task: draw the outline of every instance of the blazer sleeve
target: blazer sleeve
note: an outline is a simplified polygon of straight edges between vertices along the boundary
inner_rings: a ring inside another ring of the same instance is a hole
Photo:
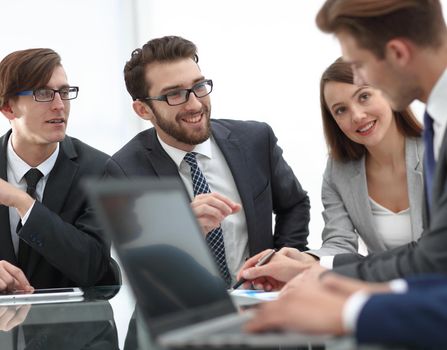
[[[118,162],[117,162],[112,158],[110,158],[107,162],[105,167],[104,178],[119,178],[128,177],[127,175]]]
[[[325,226],[322,233],[322,237],[323,243],[321,248],[317,250],[311,250],[307,253],[320,257],[325,256],[333,256],[342,253],[356,253],[358,249],[358,235],[352,222],[343,200],[332,179],[332,160],[328,159],[326,169],[323,176],[322,193],[322,201],[324,208],[322,215],[325,222]]]
[[[301,185],[290,167],[284,159],[282,155],[282,150],[277,143],[277,139],[270,126],[268,126],[270,147],[271,171],[272,196],[273,204],[273,211],[275,215],[274,247],[294,247],[300,250],[307,250],[307,238],[309,234],[308,226],[310,219],[310,201],[306,191],[304,191]]]
[[[447,341],[446,327],[447,323],[447,281],[444,277],[444,283],[430,288],[424,288],[420,290],[403,294],[378,294],[371,297],[360,312],[355,333],[358,343],[383,343],[397,345],[409,345],[424,348],[444,348]]]
[[[110,244],[103,236],[102,231],[97,224],[95,215],[92,208],[88,205],[85,206],[76,221],[72,223],[65,222],[59,215],[51,211],[41,203],[36,201],[25,225],[21,228],[20,237],[30,244],[34,250],[44,256],[47,261],[80,287],[95,285],[105,273],[109,267],[110,253]]]

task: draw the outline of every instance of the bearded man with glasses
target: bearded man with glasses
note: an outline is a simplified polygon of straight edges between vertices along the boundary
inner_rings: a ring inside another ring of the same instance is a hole
[[[181,178],[191,198],[191,205],[202,231],[217,261],[221,274],[229,287],[235,280],[237,272],[247,257],[269,248],[294,247],[300,250],[306,250],[309,218],[309,198],[285,161],[272,129],[266,123],[219,119],[210,119],[211,111],[210,94],[213,88],[213,82],[204,76],[199,67],[196,46],[191,42],[175,35],[150,40],[141,48],[134,50],[124,69],[126,87],[133,100],[133,108],[139,117],[152,123],[154,127],[139,133],[109,160],[106,172],[113,177],[151,176],[155,177],[176,176]],[[276,214],[276,226],[272,233],[272,213]],[[163,220],[175,219],[175,213],[170,213]]]
[[[29,49],[10,53],[0,63],[0,111],[10,121],[11,128],[0,140],[0,291],[29,290],[36,288],[71,287],[76,286],[84,287],[100,284],[117,284],[119,279],[119,271],[110,256],[110,245],[104,238],[83,192],[79,186],[83,177],[98,177],[102,175],[108,156],[78,140],[65,135],[70,109],[70,100],[77,98],[79,88],[68,84],[66,74],[59,55],[51,49]]]

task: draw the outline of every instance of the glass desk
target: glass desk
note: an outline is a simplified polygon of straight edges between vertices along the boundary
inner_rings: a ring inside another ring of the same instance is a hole
[[[118,335],[113,310],[111,304],[107,299],[117,297],[119,293],[119,288],[113,287],[100,287],[89,290],[84,290],[84,301],[59,303],[5,306],[0,306],[0,349],[4,350],[41,349],[49,350],[56,349],[119,349]]]
[[[64,303],[36,304],[29,306],[0,306],[0,350],[29,350],[33,349],[52,350],[70,349],[113,350],[117,349],[132,350],[159,350],[160,348],[151,343],[150,338],[141,322],[136,321],[133,316],[135,303],[129,287],[125,285],[121,287],[99,287],[84,290],[84,301]],[[361,349],[379,349],[372,347],[358,348],[351,338],[330,340],[325,344],[320,344],[291,347],[275,347],[275,349],[317,349],[338,350]]]

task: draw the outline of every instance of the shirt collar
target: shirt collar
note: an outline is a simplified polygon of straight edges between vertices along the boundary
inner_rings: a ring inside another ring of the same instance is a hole
[[[428,113],[436,123],[443,125],[447,123],[447,101],[445,98],[445,93],[447,90],[447,71],[446,69],[436,83],[431,92],[428,99],[426,108]]]
[[[10,168],[15,179],[16,183],[19,183],[28,170],[30,170],[32,167],[19,157],[13,148],[12,143],[12,137],[10,136],[8,141],[7,150],[7,161]],[[44,178],[50,173],[57,159],[59,151],[59,143],[57,143],[57,146],[54,152],[43,162],[36,167],[43,175]]]
[[[157,135],[158,140],[162,147],[175,163],[177,166],[179,168],[187,152],[176,148],[171,146],[167,144],[161,140],[158,134]],[[195,146],[192,151],[204,156],[210,159],[212,159],[211,141],[211,137],[205,141]]]

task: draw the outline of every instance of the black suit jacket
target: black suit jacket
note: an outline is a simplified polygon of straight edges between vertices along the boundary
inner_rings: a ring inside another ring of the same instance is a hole
[[[112,278],[100,281],[104,276],[112,276],[110,261],[110,245],[104,238],[81,187],[81,180],[87,177],[98,177],[102,176],[108,156],[74,138],[66,136],[60,144],[59,154],[45,187],[42,203],[36,201],[25,224],[18,233],[20,238],[26,242],[31,248],[30,253],[22,267],[31,285],[36,288],[43,288],[73,286],[91,286],[98,283],[105,284],[116,284],[116,280]],[[0,260],[6,260],[17,266],[17,260],[12,243],[8,207],[0,205]],[[0,178],[7,180],[6,148],[11,131],[0,138]]]
[[[424,273],[447,273],[447,132],[444,136],[442,146],[438,158],[433,186],[433,195],[431,209],[426,228],[417,242],[412,242],[406,245],[381,253],[369,255],[365,258],[357,254],[344,254],[336,255],[334,259],[334,271],[341,274],[360,279],[371,281],[387,281],[396,278],[409,276]]]
[[[218,146],[222,152],[233,175],[242,203],[246,217],[247,224],[249,249],[251,255],[269,248],[294,247],[302,250],[306,250],[308,232],[309,212],[310,205],[308,196],[283,158],[281,149],[277,144],[277,139],[268,124],[251,121],[241,121],[220,119],[211,121],[212,134]],[[106,167],[106,175],[114,177],[161,176],[179,176],[177,166],[164,150],[158,141],[155,129],[151,128],[140,133],[131,140],[108,161]],[[276,221],[274,233],[272,235],[272,212],[276,214]]]

